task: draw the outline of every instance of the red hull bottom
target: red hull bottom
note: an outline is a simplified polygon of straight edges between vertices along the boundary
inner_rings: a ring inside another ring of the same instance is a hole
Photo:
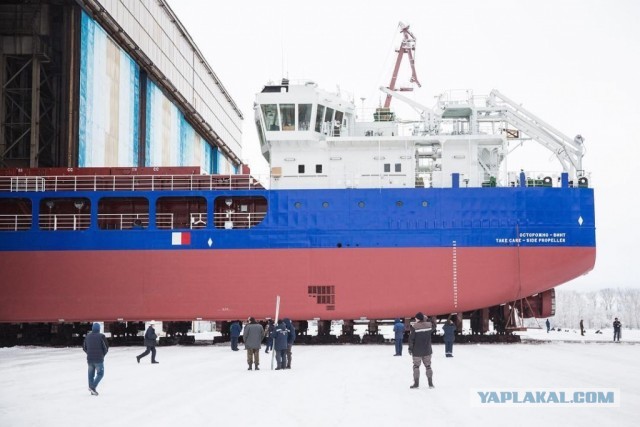
[[[418,310],[433,315],[473,310],[511,301],[549,289],[591,271],[595,262],[595,248],[412,248],[356,249],[218,250],[8,252],[0,253],[0,270],[3,276],[0,297],[0,322],[30,322],[140,320],[156,319],[165,321],[202,319],[221,320],[274,317],[276,296],[281,296],[281,316],[297,319],[382,319],[413,316]]]

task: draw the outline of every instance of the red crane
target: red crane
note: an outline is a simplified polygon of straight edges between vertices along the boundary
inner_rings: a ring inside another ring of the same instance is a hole
[[[395,86],[400,66],[402,59],[405,54],[408,56],[412,72],[410,80],[411,83],[416,83],[420,88],[421,85],[417,77],[415,67],[415,62],[413,53],[415,49],[416,38],[409,29],[409,25],[404,25],[401,21],[399,24],[400,31],[403,35],[403,39],[400,46],[397,50],[398,54],[390,84],[387,88],[392,91],[396,91]],[[384,108],[389,108],[391,102],[392,96],[388,93],[384,104]],[[412,88],[400,88],[399,91],[412,91]]]

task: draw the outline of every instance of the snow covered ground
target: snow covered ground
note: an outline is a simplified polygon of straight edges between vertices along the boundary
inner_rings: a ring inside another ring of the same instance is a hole
[[[87,389],[85,353],[79,348],[16,347],[0,349],[0,426],[156,426],[346,426],[381,426],[412,425],[445,426],[636,426],[640,415],[640,370],[638,363],[640,331],[623,330],[623,343],[611,343],[609,330],[598,336],[589,330],[585,338],[578,333],[531,330],[521,334],[529,343],[496,345],[454,345],[454,358],[445,358],[443,345],[434,345],[433,365],[435,389],[424,388],[424,368],[420,390],[410,390],[412,372],[410,356],[393,357],[393,345],[295,346],[292,370],[270,371],[270,357],[261,352],[261,371],[247,371],[245,351],[232,352],[227,345],[158,347],[158,365],[151,365],[148,357],[138,365],[134,357],[142,351],[142,347],[112,347],[105,361],[105,377],[98,388],[100,397],[91,396]],[[619,389],[620,407],[509,407],[501,405],[474,407],[470,398],[473,390],[536,389],[578,388],[586,390],[608,388]]]

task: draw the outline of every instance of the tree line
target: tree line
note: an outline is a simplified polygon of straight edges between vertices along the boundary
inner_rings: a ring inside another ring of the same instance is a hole
[[[602,329],[611,328],[615,316],[621,321],[623,328],[640,329],[640,289],[630,288],[607,288],[599,290],[586,292],[556,289],[556,303],[555,316],[550,318],[552,327],[556,327],[577,329],[581,320],[583,320],[585,329]]]

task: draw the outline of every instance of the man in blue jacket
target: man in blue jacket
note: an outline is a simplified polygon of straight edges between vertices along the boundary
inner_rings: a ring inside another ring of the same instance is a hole
[[[83,345],[83,351],[87,354],[88,374],[88,380],[89,390],[93,396],[98,396],[97,387],[104,375],[104,358],[107,353],[109,348],[105,335],[100,332],[100,327],[99,323],[94,323],[92,327],[92,331],[86,336]]]
[[[446,357],[453,357],[452,350],[453,352],[453,345],[455,338],[455,333],[456,329],[455,325],[451,319],[448,319],[446,323],[443,327],[444,338],[445,348]]]
[[[296,331],[294,326],[289,318],[284,318],[285,325],[289,331],[287,346],[286,357],[286,369],[291,369],[292,355],[292,347],[295,341],[296,337]]]
[[[400,318],[396,318],[393,330],[395,334],[394,338],[395,340],[395,352],[394,356],[402,356],[403,339],[405,330],[404,324]]]
[[[230,329],[231,349],[234,351],[238,351],[238,341],[241,333],[242,327],[238,321],[235,321],[231,324]]]
[[[286,354],[288,347],[288,343],[289,331],[286,326],[284,321],[280,320],[272,335],[274,343],[274,348],[277,365],[276,370],[286,369],[286,363],[287,359]]]

